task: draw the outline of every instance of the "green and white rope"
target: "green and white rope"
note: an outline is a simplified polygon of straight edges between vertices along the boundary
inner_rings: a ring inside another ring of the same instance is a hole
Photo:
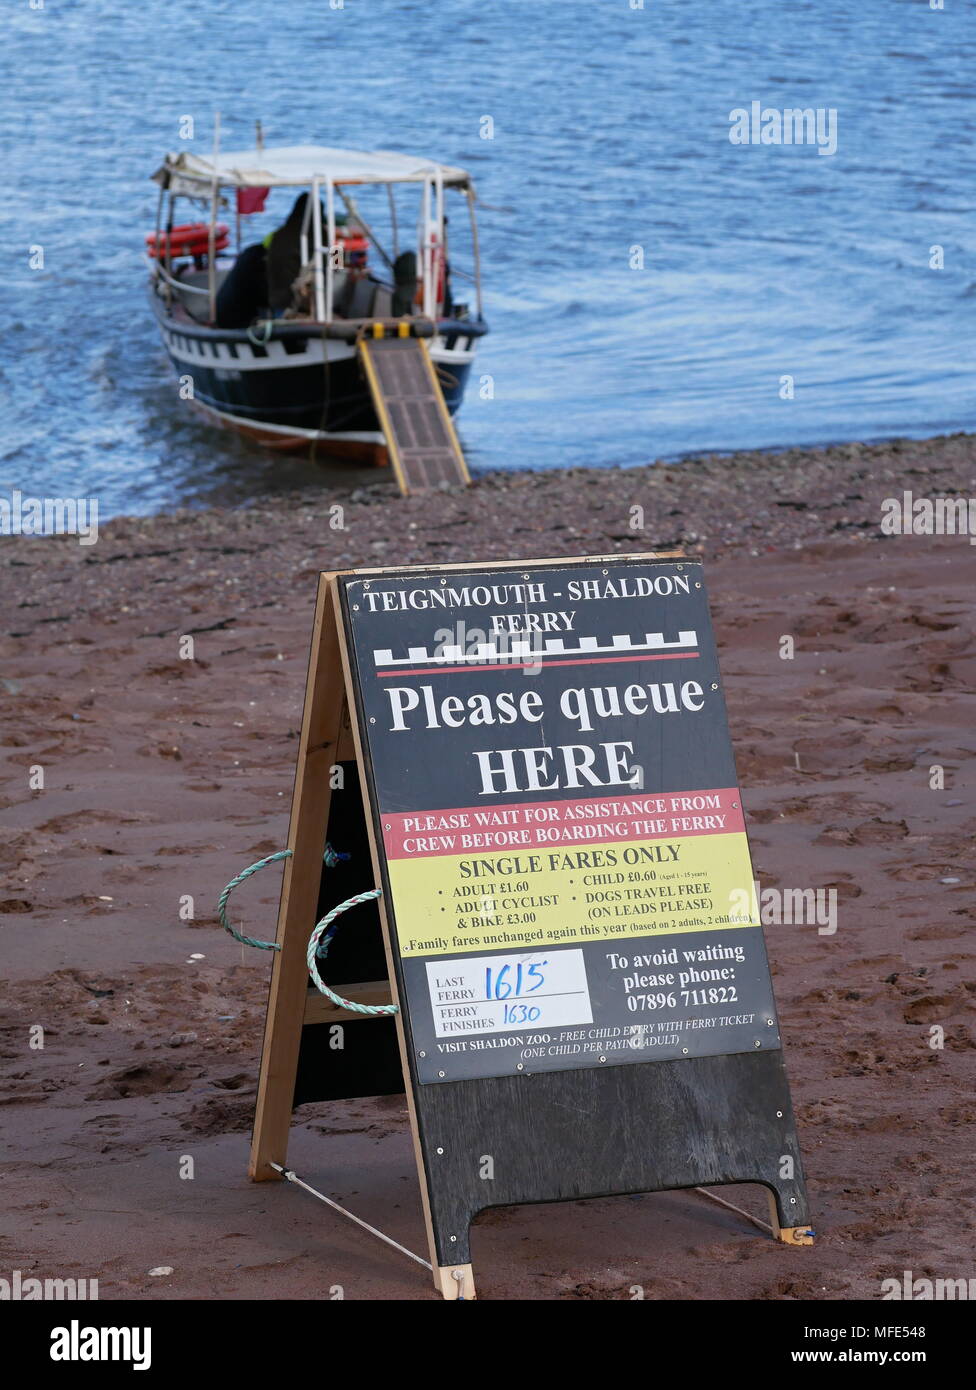
[[[345,999],[329,988],[320,977],[315,958],[325,959],[336,928],[336,921],[341,914],[352,907],[380,897],[383,889],[376,888],[353,896],[333,908],[314,928],[308,945],[307,958],[309,972],[317,988],[338,1007],[367,1016],[395,1015],[400,1009],[394,1004],[371,1006]],[[227,919],[226,906],[232,891],[268,864],[291,857],[293,852],[289,849],[271,854],[249,866],[231,880],[222,892],[218,901],[218,917],[223,928],[236,940],[245,945],[260,949],[280,950],[280,943],[258,940],[236,931]],[[348,854],[337,852],[327,843],[323,859],[327,867],[332,867],[349,858]]]
[[[236,940],[247,946],[268,950],[280,950],[278,943],[255,939],[235,930],[226,917],[226,906],[232,891],[268,864],[292,857],[292,851],[289,849],[271,854],[249,866],[231,880],[223,890],[218,900],[218,918],[223,928]],[[349,856],[335,851],[331,845],[327,845],[323,857],[326,867],[333,867]]]
[[[400,1012],[397,1004],[389,1004],[371,1006],[348,1000],[337,994],[322,980],[317,967],[317,957],[324,959],[336,928],[334,924],[337,918],[350,908],[365,902],[379,898],[383,889],[376,888],[353,896],[333,908],[315,927],[310,938],[307,953],[307,962],[310,974],[317,988],[338,1007],[366,1016],[394,1015]]]

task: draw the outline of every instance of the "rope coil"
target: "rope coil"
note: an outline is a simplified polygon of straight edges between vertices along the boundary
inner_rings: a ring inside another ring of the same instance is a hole
[[[227,919],[226,906],[232,891],[257,872],[271,863],[292,857],[292,850],[288,849],[273,853],[247,867],[231,880],[223,890],[218,900],[218,918],[223,928],[236,940],[243,944],[257,949],[280,950],[279,943],[259,940],[237,932]],[[348,854],[336,851],[327,843],[323,857],[324,864],[330,868],[349,858]]]
[[[310,974],[317,988],[338,1007],[366,1016],[396,1015],[400,1008],[395,1004],[367,1005],[348,1000],[334,992],[320,977],[316,958],[324,959],[337,927],[336,919],[350,908],[367,901],[378,899],[382,894],[382,889],[375,888],[351,897],[333,908],[315,927],[310,938],[307,953],[307,961]]]
[[[307,961],[310,975],[318,990],[331,1000],[337,1007],[366,1016],[383,1016],[399,1014],[399,1006],[395,1004],[367,1005],[348,1000],[336,993],[321,979],[316,960],[325,958],[337,927],[337,919],[349,908],[382,897],[382,889],[375,888],[348,898],[336,906],[316,924],[311,935],[307,951]],[[236,940],[244,945],[260,949],[280,951],[280,943],[259,940],[236,931],[227,918],[226,909],[230,895],[234,889],[269,864],[292,857],[293,851],[288,849],[267,856],[244,869],[227,884],[218,900],[218,918],[223,928]],[[337,851],[327,843],[323,857],[324,864],[330,868],[350,858],[349,854]]]
[[[292,850],[278,851],[258,861],[243,870],[226,885],[218,900],[218,918],[222,926],[234,939],[247,946],[268,950],[280,950],[278,943],[258,940],[236,931],[227,919],[226,906],[231,893],[237,887],[268,864],[291,857]]]

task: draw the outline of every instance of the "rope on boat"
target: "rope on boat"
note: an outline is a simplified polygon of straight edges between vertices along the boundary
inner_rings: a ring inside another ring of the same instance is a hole
[[[451,389],[457,389],[460,385],[459,378],[442,365],[438,364],[432,362],[438,382],[442,388],[446,386]]]
[[[270,338],[272,333],[275,321],[271,319],[256,320],[247,326],[246,332],[249,340],[256,346],[262,346],[266,345]],[[257,334],[253,331],[255,328],[259,329],[263,326],[264,330],[264,335]]]
[[[223,928],[236,940],[245,945],[259,949],[280,950],[278,943],[254,939],[236,931],[227,919],[226,906],[231,893],[237,887],[270,863],[286,859],[292,857],[292,851],[288,849],[274,853],[247,867],[231,880],[224,889],[218,900],[218,918]],[[323,857],[324,864],[330,868],[349,858],[348,854],[337,852],[327,843]]]

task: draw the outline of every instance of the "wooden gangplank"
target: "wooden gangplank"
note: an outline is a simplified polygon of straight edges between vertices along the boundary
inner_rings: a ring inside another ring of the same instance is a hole
[[[468,485],[470,477],[425,341],[419,337],[376,337],[360,339],[359,351],[399,488],[404,495],[430,490],[443,485]]]

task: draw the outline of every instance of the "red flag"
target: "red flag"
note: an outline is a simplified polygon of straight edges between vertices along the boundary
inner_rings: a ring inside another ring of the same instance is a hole
[[[265,202],[270,189],[266,187],[254,187],[252,188],[238,188],[237,193],[237,212],[243,215],[248,215],[264,211]]]

